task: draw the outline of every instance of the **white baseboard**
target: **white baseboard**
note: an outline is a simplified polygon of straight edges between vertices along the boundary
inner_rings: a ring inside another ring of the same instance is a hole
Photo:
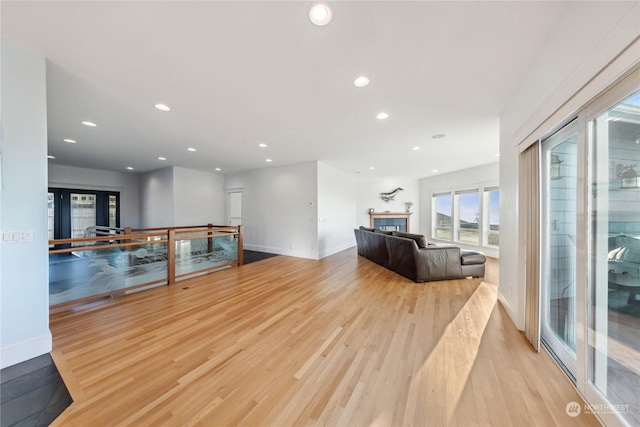
[[[505,309],[507,313],[518,330],[524,330],[524,328],[519,325],[516,317],[516,313],[513,307],[510,302],[501,291],[498,287],[498,300]]]
[[[52,348],[52,336],[49,330],[46,334],[24,341],[6,346],[0,349],[0,370],[8,367],[42,355],[51,352]]]
[[[332,255],[342,251],[350,248],[356,246],[356,242],[350,242],[342,245],[327,249],[326,249],[319,254],[319,259],[321,259]]]

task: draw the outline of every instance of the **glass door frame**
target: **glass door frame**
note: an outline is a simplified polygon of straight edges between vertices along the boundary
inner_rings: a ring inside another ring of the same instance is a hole
[[[544,330],[547,314],[544,308],[547,298],[545,283],[547,262],[548,243],[545,237],[549,231],[549,225],[548,214],[544,208],[548,194],[550,180],[546,173],[546,153],[564,142],[572,135],[576,135],[577,164],[576,169],[576,208],[575,277],[575,311],[574,315],[576,350],[574,355],[566,347],[559,338],[555,337],[555,333],[551,331],[551,339],[545,338],[547,344],[565,366],[571,375],[576,381],[580,377],[582,360],[580,346],[584,336],[581,336],[582,324],[580,313],[581,307],[586,307],[585,302],[586,292],[580,284],[584,283],[586,268],[581,261],[581,254],[585,238],[581,232],[585,224],[584,215],[584,194],[580,190],[585,177],[586,168],[582,167],[585,154],[585,137],[584,120],[577,116],[570,119],[541,139],[540,150],[540,189],[542,193],[540,199],[541,218],[540,237],[540,269],[539,273],[540,281],[540,329],[541,339]],[[558,141],[549,141],[556,138]]]

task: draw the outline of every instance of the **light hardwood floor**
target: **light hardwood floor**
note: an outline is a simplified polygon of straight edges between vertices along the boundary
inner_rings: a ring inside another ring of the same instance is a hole
[[[496,286],[475,278],[417,284],[358,256],[353,248],[319,261],[281,256],[164,287],[51,315],[55,360],[75,401],[53,425],[195,425],[218,426],[226,425],[285,426],[301,425],[356,426],[469,426],[473,425],[598,426],[593,415],[568,416],[564,409],[570,401],[584,403],[546,352],[534,353],[496,299]]]

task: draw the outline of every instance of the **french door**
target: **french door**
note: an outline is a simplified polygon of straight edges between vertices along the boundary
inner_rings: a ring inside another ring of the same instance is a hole
[[[85,230],[89,227],[99,225],[114,227],[120,227],[119,212],[119,192],[114,192],[68,189],[49,188],[48,196],[49,240],[55,239],[84,237]]]

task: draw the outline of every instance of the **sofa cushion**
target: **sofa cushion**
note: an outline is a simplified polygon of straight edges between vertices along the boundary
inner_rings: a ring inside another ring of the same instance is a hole
[[[386,235],[392,235],[392,232],[390,231],[385,230],[375,229],[375,232],[378,233]]]
[[[485,255],[481,253],[476,251],[466,250],[460,250],[461,258],[461,264],[464,265],[483,264],[487,261]]]
[[[428,246],[425,236],[417,234],[408,233],[402,232],[394,231],[393,230],[392,235],[399,237],[407,238],[415,240],[418,247],[419,248],[424,248]]]
[[[374,228],[370,228],[362,226],[360,226],[359,229],[361,230],[373,232],[376,230]]]

